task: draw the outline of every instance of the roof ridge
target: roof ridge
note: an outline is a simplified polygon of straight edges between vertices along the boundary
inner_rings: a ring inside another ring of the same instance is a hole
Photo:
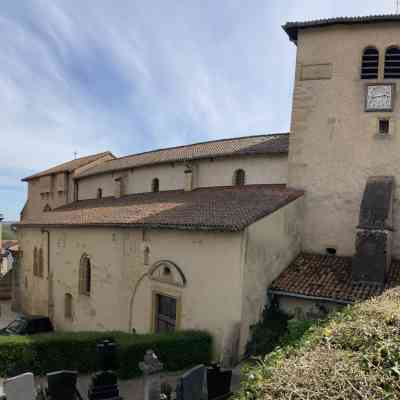
[[[64,166],[66,166],[71,163],[76,162],[82,161],[86,159],[94,158],[96,160],[107,155],[115,156],[111,151],[107,150],[102,152],[91,154],[85,156],[70,160],[65,161],[45,169],[45,170],[35,173],[26,177],[22,179],[22,181],[26,181],[34,178],[37,177],[45,176],[53,174],[51,171],[57,168],[61,168]],[[81,167],[77,166],[79,167],[74,168],[74,170]],[[88,161],[89,164],[92,161]]]
[[[206,141],[191,143],[184,145],[175,146],[169,147],[164,147],[153,150],[146,151],[138,153],[134,153],[126,156],[118,157],[112,160],[108,160],[107,162],[124,159],[131,157],[139,156],[141,155],[153,153],[166,150],[173,150],[193,146],[204,144],[220,142],[225,142],[225,141],[245,139],[261,137],[268,137],[289,135],[289,132],[281,132],[283,133],[264,134],[252,135],[236,137],[217,139]]]
[[[400,14],[395,13],[393,14],[374,14],[362,16],[343,16],[310,20],[287,22],[282,26],[283,30],[287,33],[291,41],[296,43],[297,39],[297,33],[298,29],[317,27],[333,25],[338,24],[363,24],[385,22],[389,22],[400,21]]]

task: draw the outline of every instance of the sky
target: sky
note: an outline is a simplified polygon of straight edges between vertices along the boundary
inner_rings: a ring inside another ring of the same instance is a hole
[[[289,131],[296,47],[290,42],[280,26],[286,22],[328,17],[394,13],[396,0],[201,0],[117,0],[2,0],[0,12],[0,173],[0,210],[7,220],[17,220],[26,199],[26,183],[21,182],[21,178],[73,158],[107,150],[121,156],[158,148],[220,138]]]

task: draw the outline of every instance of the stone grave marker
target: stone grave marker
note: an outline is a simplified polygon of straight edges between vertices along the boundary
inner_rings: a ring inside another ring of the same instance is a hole
[[[4,390],[7,400],[36,400],[36,390],[34,382],[34,377],[32,373],[26,373],[4,380]]]
[[[147,350],[144,357],[144,361],[139,363],[139,369],[143,372],[144,376],[144,400],[160,400],[161,390],[161,379],[160,374],[163,369],[163,364],[159,360],[153,350]]]
[[[176,400],[203,400],[207,399],[206,378],[206,369],[204,365],[199,365],[190,370],[180,377],[178,383],[176,393]]]
[[[117,376],[115,372],[111,369],[117,368],[116,344],[110,340],[106,340],[97,346],[97,350],[99,358],[99,362],[101,371],[93,375],[91,384],[88,393],[89,400],[120,400]]]
[[[81,399],[81,396],[79,395],[76,387],[77,383],[77,379],[78,375],[76,371],[58,371],[46,374],[48,383],[47,394],[51,400],[70,400]]]

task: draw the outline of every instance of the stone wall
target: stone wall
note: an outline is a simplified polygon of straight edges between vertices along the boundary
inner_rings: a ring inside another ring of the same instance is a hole
[[[243,352],[248,339],[250,326],[258,322],[262,316],[262,312],[267,301],[267,289],[271,283],[293,260],[301,252],[301,242],[302,220],[304,203],[302,197],[247,228],[245,254],[244,252],[242,319],[241,340],[241,352]]]
[[[242,271],[240,266],[242,233],[207,233],[168,231],[148,231],[125,229],[86,228],[74,229],[50,229],[50,278],[46,272],[43,278],[33,276],[33,246],[42,246],[46,249],[47,235],[38,229],[23,228],[18,231],[19,238],[23,252],[20,277],[23,290],[21,302],[24,311],[35,314],[48,314],[49,283],[54,297],[54,322],[57,329],[68,330],[126,330],[134,329],[139,333],[151,332],[153,325],[153,299],[155,293],[173,296],[179,300],[178,324],[180,329],[206,329],[214,335],[216,353],[220,351],[225,331],[233,323],[240,322],[242,305],[241,288]],[[153,264],[162,260],[169,260],[180,268],[186,279],[185,287],[167,280],[149,278],[148,274]],[[78,294],[79,274],[79,264],[82,254],[88,254],[92,265],[92,287],[90,296]],[[73,319],[65,318],[65,296],[68,292],[73,297]],[[145,265],[144,248],[149,248],[148,265]]]
[[[276,155],[274,156],[257,156],[216,159],[212,161],[208,159],[189,163],[193,168],[193,187],[232,186],[234,173],[238,169],[244,169],[246,173],[246,184],[281,184],[287,182],[288,168],[287,155]],[[133,169],[123,172],[115,172],[79,179],[79,199],[85,199],[96,198],[98,188],[102,188],[103,196],[115,196],[115,179],[123,176],[125,189],[124,194],[151,192],[153,178],[159,178],[159,191],[170,190],[183,190],[186,164],[182,163],[169,163]]]
[[[400,150],[400,139],[398,125],[400,110],[400,84],[396,88],[396,96],[393,112],[373,113],[364,111],[366,84],[377,82],[392,82],[392,80],[383,80],[383,62],[385,49],[392,44],[400,44],[398,24],[385,23],[362,25],[338,25],[330,27],[307,29],[299,32],[289,157],[289,185],[306,191],[305,201],[304,250],[309,252],[324,253],[327,247],[336,248],[339,255],[353,255],[356,230],[362,195],[368,177],[374,175],[393,175],[400,180],[400,165],[397,160]],[[379,48],[381,64],[379,80],[360,80],[361,57],[364,48],[371,45]],[[394,257],[400,257],[400,229],[399,184],[394,203]],[[378,118],[390,118],[392,127],[389,134],[385,136],[377,134]]]

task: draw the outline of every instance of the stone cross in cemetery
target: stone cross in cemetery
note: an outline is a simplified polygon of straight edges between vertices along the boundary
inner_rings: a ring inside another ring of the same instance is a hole
[[[160,400],[161,390],[161,379],[160,374],[163,369],[163,364],[159,360],[153,350],[147,350],[144,357],[144,361],[139,363],[139,369],[143,372],[144,376],[144,400]]]
[[[116,373],[112,370],[117,368],[116,345],[113,341],[106,340],[97,346],[97,350],[99,358],[99,365],[101,371],[93,375],[91,384],[88,393],[89,400],[123,400],[119,395],[119,391]]]

